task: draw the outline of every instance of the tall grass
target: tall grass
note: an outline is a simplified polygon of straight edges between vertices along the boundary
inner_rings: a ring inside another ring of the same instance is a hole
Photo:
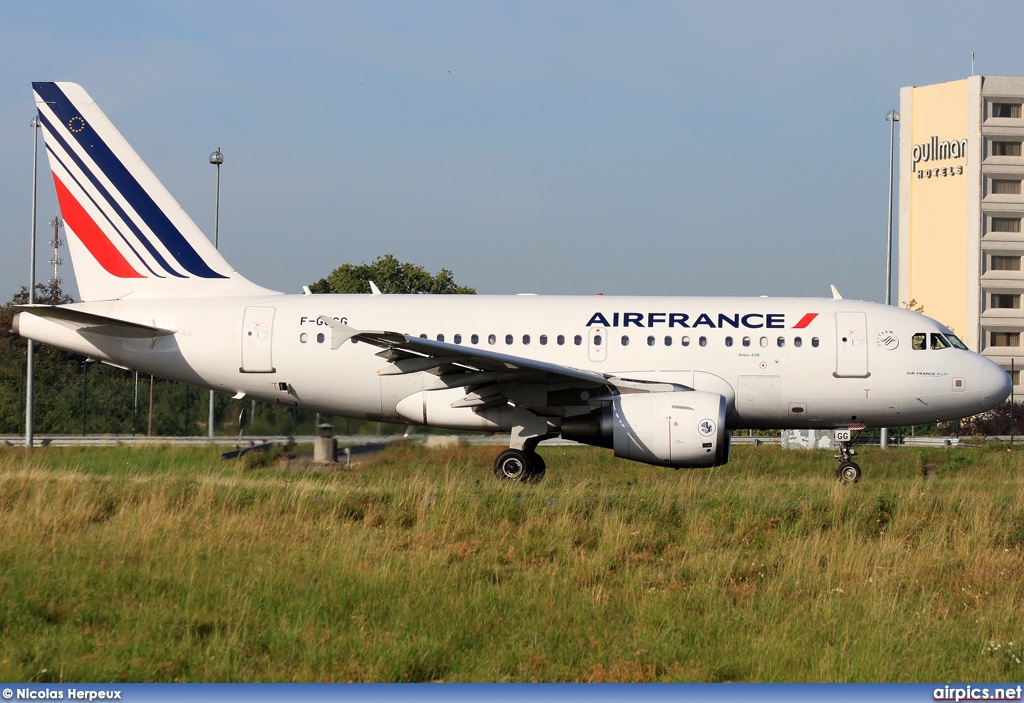
[[[1017,456],[1003,448],[866,451],[862,483],[841,487],[831,474],[835,462],[825,453],[739,447],[731,464],[715,470],[673,471],[616,460],[600,449],[541,447],[549,468],[544,484],[498,485],[490,475],[494,449],[394,447],[371,463],[336,472],[298,473],[217,461],[215,451],[152,448],[0,450],[0,680],[17,681],[830,681],[1019,680],[1024,676],[1024,481]],[[934,479],[921,478],[926,461],[940,466]]]

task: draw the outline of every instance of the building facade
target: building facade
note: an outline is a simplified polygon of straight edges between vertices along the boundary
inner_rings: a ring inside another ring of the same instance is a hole
[[[974,76],[959,81],[902,89],[900,102],[898,303],[916,307],[951,328],[970,347],[1014,371],[1014,386],[1020,386],[1020,371],[1024,363],[1024,309],[1021,302],[1024,283],[1024,77]]]

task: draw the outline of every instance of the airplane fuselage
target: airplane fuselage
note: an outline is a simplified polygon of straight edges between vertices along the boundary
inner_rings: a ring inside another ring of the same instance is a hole
[[[358,329],[392,330],[468,348],[486,350],[631,380],[664,383],[721,394],[727,399],[729,429],[909,425],[959,417],[983,411],[1002,401],[1006,372],[982,356],[932,338],[951,338],[950,332],[927,317],[905,310],[860,301],[819,299],[573,296],[275,295],[254,297],[96,302],[71,306],[82,311],[169,329],[175,333],[153,339],[133,339],[78,331],[55,321],[25,315],[19,323],[20,333],[114,364],[244,397],[337,415],[389,422],[416,422],[400,401],[421,391],[457,395],[432,372],[398,372],[376,347],[353,340],[333,349],[326,316]],[[499,421],[483,419],[479,412],[454,410],[435,423],[455,429],[509,429]],[[561,414],[586,411],[592,399],[551,402],[533,397],[528,405]]]

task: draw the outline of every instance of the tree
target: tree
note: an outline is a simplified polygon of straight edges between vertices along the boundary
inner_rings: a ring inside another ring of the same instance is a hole
[[[476,294],[476,288],[456,285],[451,270],[442,268],[436,275],[432,275],[424,268],[416,264],[400,262],[394,255],[388,254],[379,257],[369,264],[344,264],[335,269],[326,277],[309,286],[312,293],[355,294],[371,293],[369,282],[373,281],[382,293],[395,294],[413,294],[418,293],[441,294]]]

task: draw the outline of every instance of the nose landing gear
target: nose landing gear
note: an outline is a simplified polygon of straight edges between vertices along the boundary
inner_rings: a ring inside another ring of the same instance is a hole
[[[858,483],[862,474],[860,466],[851,459],[857,454],[851,447],[853,439],[850,428],[835,429],[835,441],[839,448],[839,453],[834,457],[839,460],[839,465],[836,470],[836,475],[840,483],[847,484]]]

